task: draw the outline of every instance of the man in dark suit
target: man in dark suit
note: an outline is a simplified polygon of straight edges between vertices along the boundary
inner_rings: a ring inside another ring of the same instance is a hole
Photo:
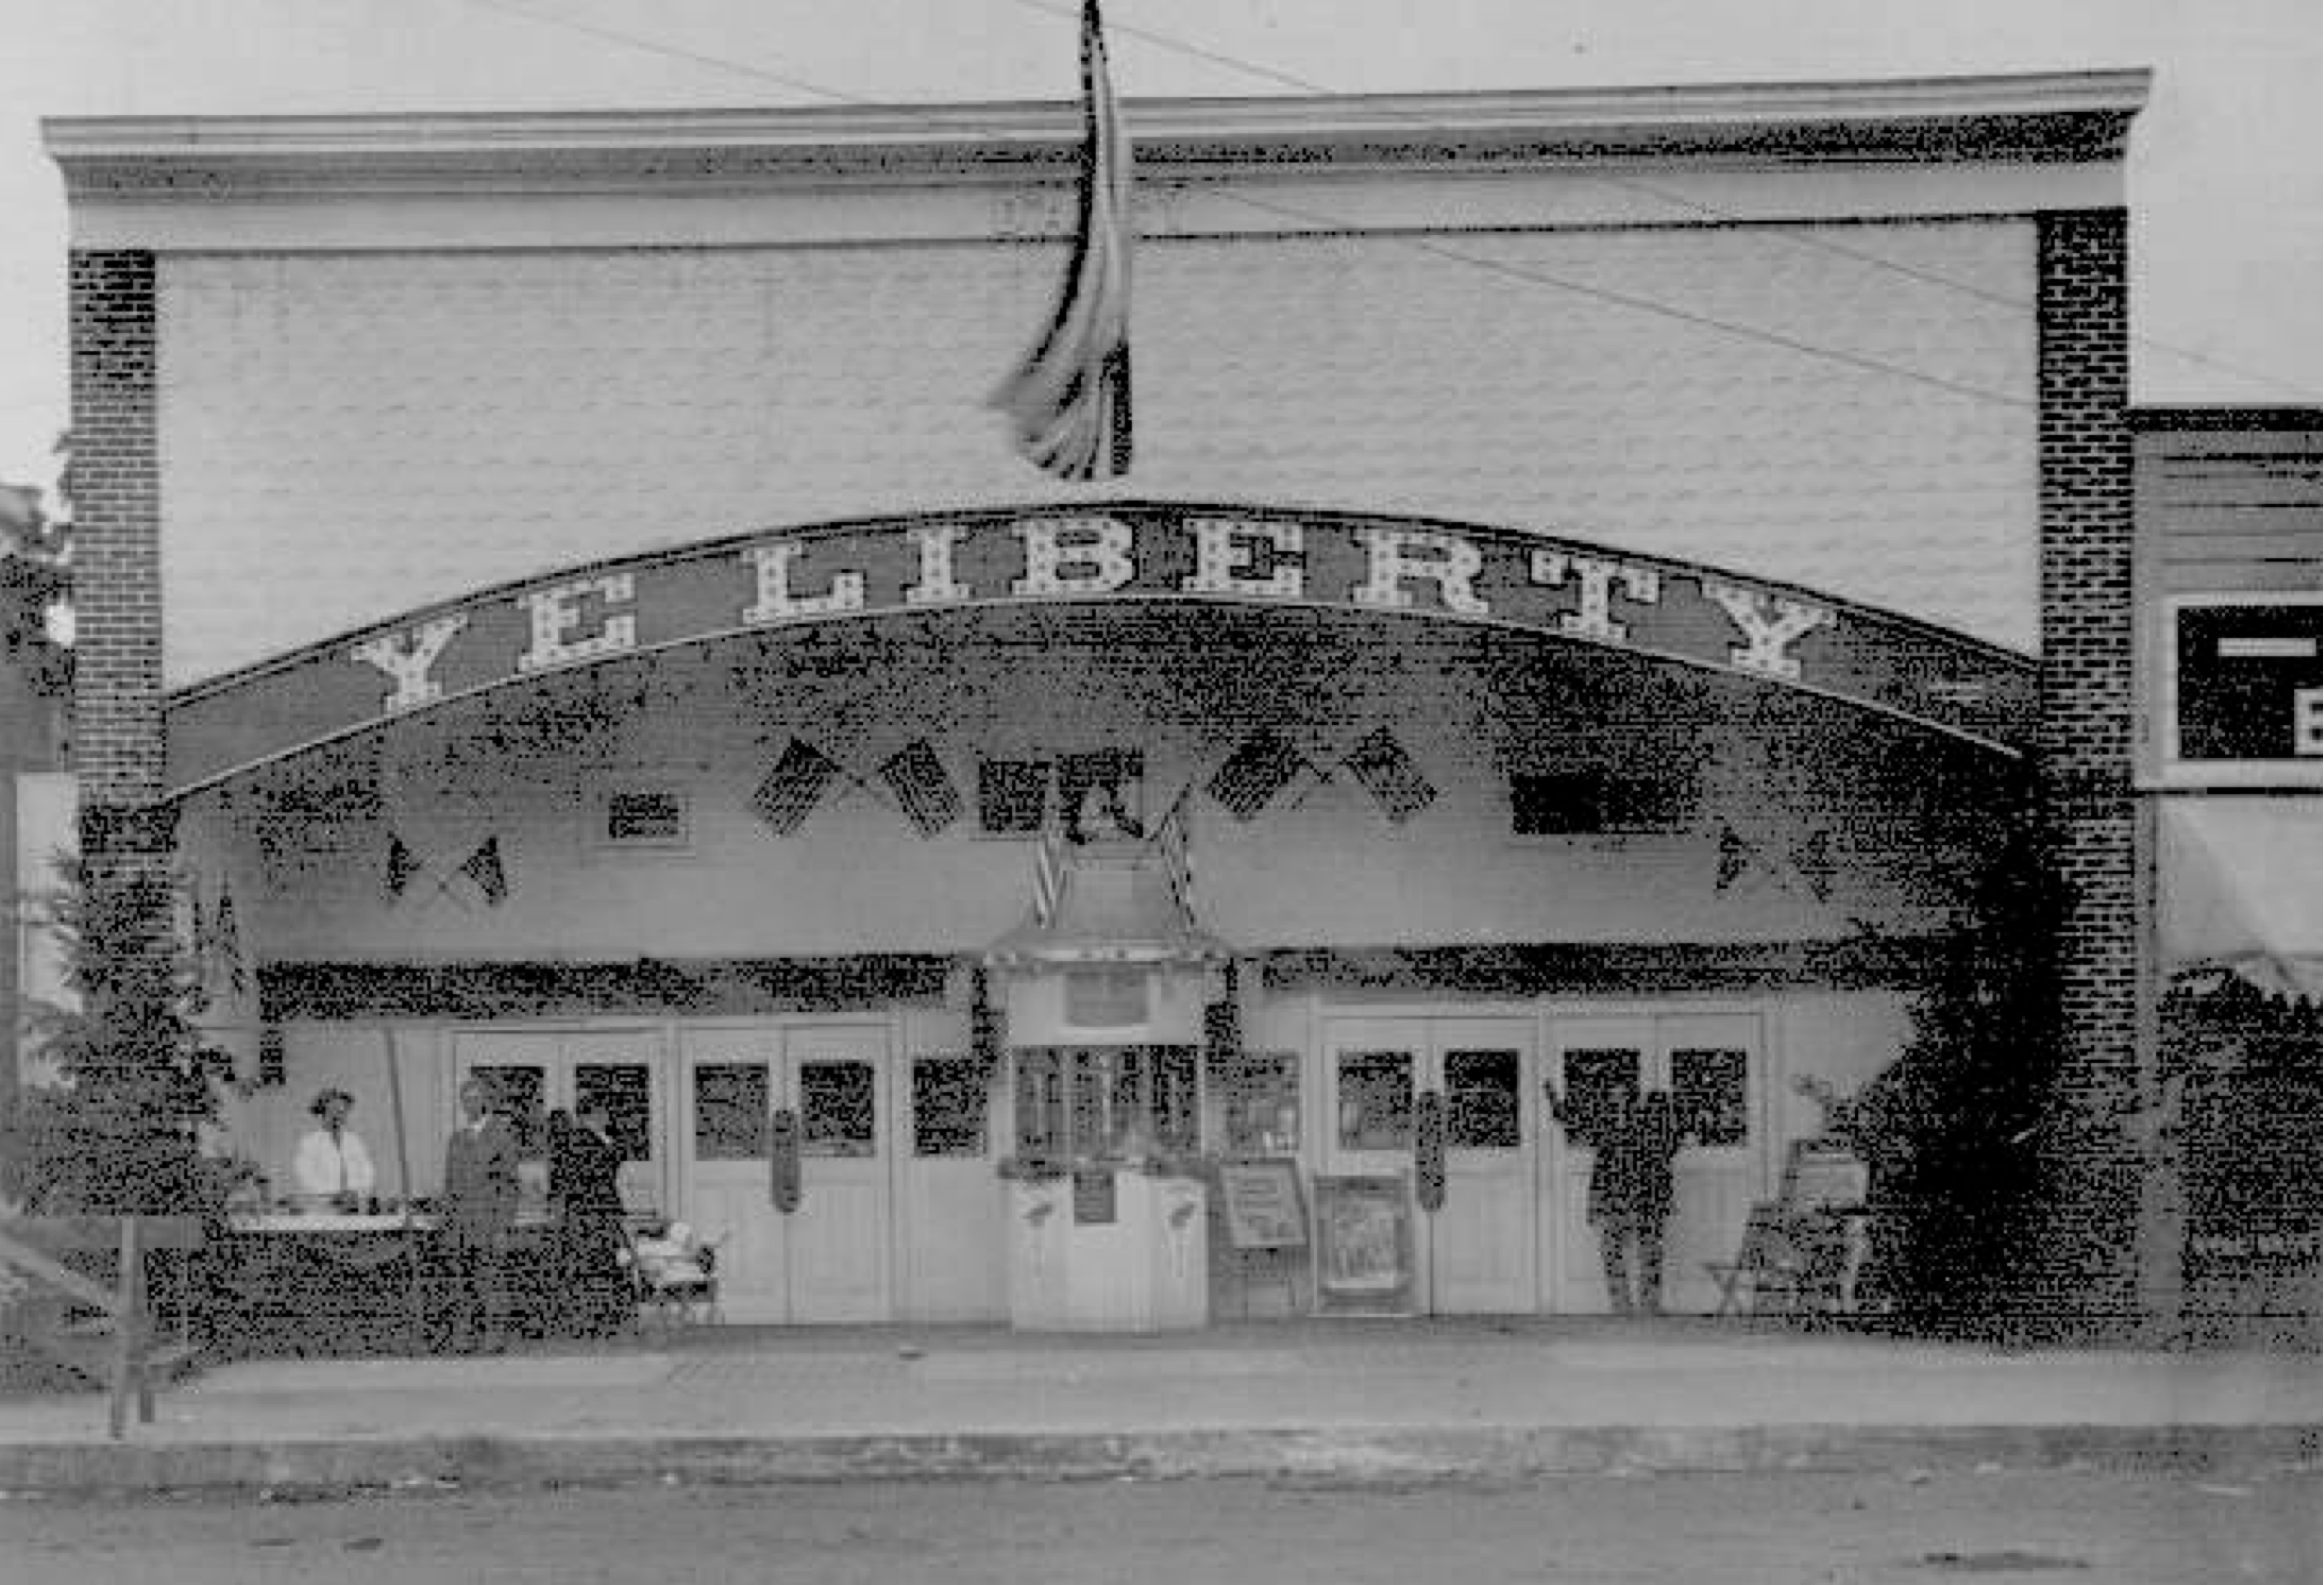
[[[461,1120],[448,1139],[445,1163],[440,1236],[449,1285],[451,1346],[456,1352],[498,1351],[504,1344],[507,1300],[504,1269],[506,1249],[519,1199],[519,1143],[510,1124],[494,1114],[493,1092],[484,1081],[472,1076],[458,1092]]]

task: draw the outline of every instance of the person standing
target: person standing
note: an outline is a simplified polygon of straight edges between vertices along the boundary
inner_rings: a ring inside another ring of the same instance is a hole
[[[1592,1116],[1572,1108],[1552,1080],[1545,1087],[1553,1117],[1572,1141],[1589,1146],[1595,1153],[1588,1187],[1587,1217],[1598,1233],[1609,1299],[1616,1314],[1660,1314],[1664,1232],[1674,1199],[1674,1158],[1688,1136],[1666,1092],[1654,1091],[1640,1098],[1627,1087],[1612,1092],[1607,1108]],[[1631,1287],[1634,1254],[1637,1286]]]
[[[621,1330],[631,1315],[622,1266],[624,1210],[617,1184],[624,1152],[612,1140],[610,1113],[602,1100],[583,1101],[553,1150],[550,1176],[561,1211],[560,1236],[566,1293],[581,1335],[602,1338]]]
[[[350,1093],[333,1085],[319,1092],[309,1107],[319,1125],[300,1140],[292,1162],[292,1176],[300,1195],[328,1200],[335,1211],[355,1212],[375,1187],[375,1169],[363,1139],[346,1126],[354,1102]]]
[[[449,1286],[451,1346],[456,1352],[496,1351],[504,1346],[507,1301],[504,1263],[519,1197],[519,1144],[512,1126],[495,1114],[491,1089],[473,1076],[459,1087],[460,1120],[447,1143],[440,1239]]]

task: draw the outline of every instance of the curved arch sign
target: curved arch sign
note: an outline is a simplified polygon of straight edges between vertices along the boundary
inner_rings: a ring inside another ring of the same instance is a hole
[[[173,797],[309,748],[500,687],[639,654],[806,624],[1025,604],[1182,601],[1292,606],[1483,624],[1612,649],[1822,695],[2015,755],[2030,742],[2034,676],[2031,660],[1924,623],[1721,571],[1510,530],[1365,514],[1175,503],[1112,503],[912,516],[752,534],[595,566],[478,593],[179,692],[168,701],[169,782]]]

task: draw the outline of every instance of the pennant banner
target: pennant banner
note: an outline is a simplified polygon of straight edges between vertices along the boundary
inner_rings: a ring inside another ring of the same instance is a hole
[[[1129,327],[1133,221],[1131,150],[1110,80],[1097,0],[1085,0],[1081,22],[1085,132],[1078,222],[1073,254],[1052,320],[1032,353],[995,391],[991,403],[1009,415],[1018,449],[1034,465],[1060,478],[1083,481],[1120,476],[1130,472],[1132,441]]]
[[[498,907],[509,894],[496,835],[489,838],[459,864],[457,872],[476,885],[491,906]]]
[[[1433,804],[1438,792],[1389,730],[1384,727],[1369,735],[1342,763],[1371,796],[1392,823],[1400,825]]]
[[[391,833],[383,880],[383,889],[390,899],[401,899],[414,879],[421,872],[422,867],[416,854],[397,834]]]
[[[812,746],[794,737],[772,769],[752,795],[751,807],[759,819],[779,836],[794,834],[811,814],[829,784],[839,773],[839,766]]]

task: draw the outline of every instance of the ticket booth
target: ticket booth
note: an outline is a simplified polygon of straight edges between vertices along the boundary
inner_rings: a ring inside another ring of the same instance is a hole
[[[1143,843],[1089,843],[1060,855],[1054,901],[987,954],[1011,1072],[1015,1151],[1004,1166],[1010,1322],[1019,1330],[1148,1332],[1200,1327],[1208,1322],[1207,1188],[1198,1168],[1204,1009],[1215,991],[1226,949],[1197,928],[1165,864]]]

